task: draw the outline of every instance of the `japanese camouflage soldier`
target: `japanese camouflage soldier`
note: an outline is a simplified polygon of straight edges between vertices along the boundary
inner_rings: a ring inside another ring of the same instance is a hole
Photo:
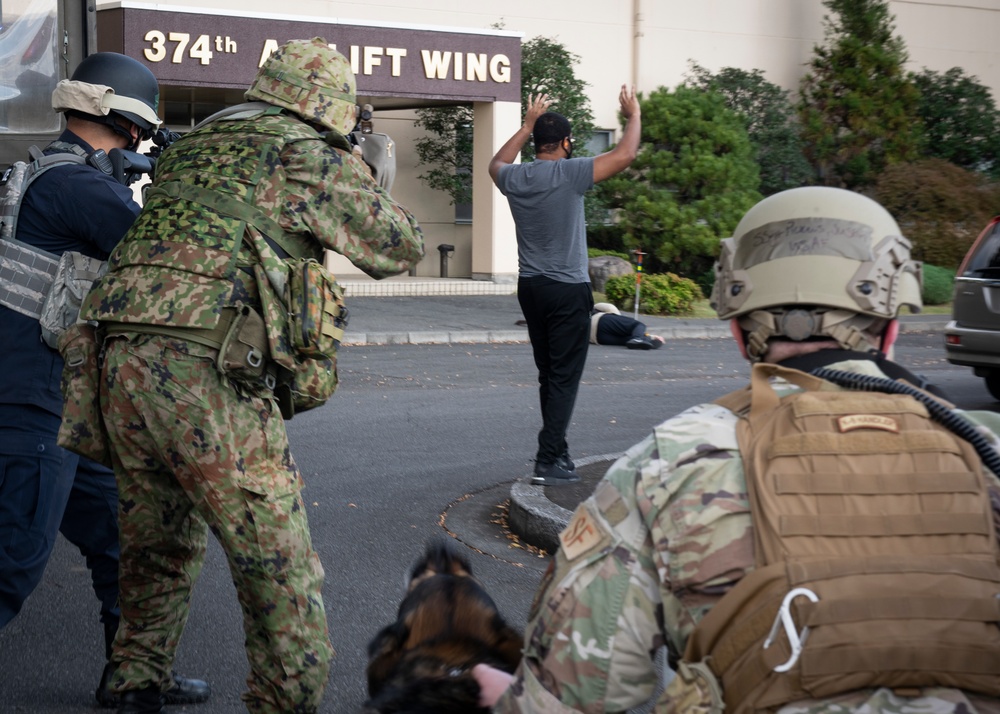
[[[412,214],[379,187],[343,137],[355,124],[355,80],[348,61],[319,38],[286,42],[261,66],[243,104],[210,118],[162,153],[140,217],[110,257],[108,274],[89,292],[80,316],[99,323],[105,349],[100,385],[103,420],[120,494],[122,624],[114,645],[114,689],[122,694],[121,712],[158,712],[187,616],[191,591],[202,565],[209,528],[225,550],[243,614],[250,672],[243,700],[251,712],[317,712],[333,655],[321,592],[324,571],[313,547],[301,494],[302,479],[289,451],[283,416],[322,403],[336,385],[336,350],[346,319],[341,290],[320,265],[326,248],[343,254],[373,278],[399,274],[423,256],[422,234]]]
[[[857,193],[814,186],[778,193],[755,205],[723,244],[711,301],[722,319],[730,319],[737,344],[752,365],[751,386],[669,418],[615,463],[561,535],[561,544],[529,615],[523,663],[506,689],[503,674],[481,666],[475,672],[495,712],[779,712],[783,714],[910,713],[959,714],[1000,711],[1000,632],[997,628],[1000,579],[997,521],[1000,418],[991,413],[958,413],[935,396],[933,387],[887,358],[898,333],[898,310],[920,308],[920,270],[894,220],[881,206]]]

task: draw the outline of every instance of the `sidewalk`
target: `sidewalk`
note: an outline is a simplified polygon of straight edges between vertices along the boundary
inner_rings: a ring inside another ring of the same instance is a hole
[[[374,294],[374,281],[355,284],[344,281],[350,319],[343,345],[382,345],[528,342],[527,332],[513,286],[469,280],[407,280],[399,278],[381,282],[382,296]],[[596,484],[619,454],[610,454],[579,461],[576,467],[582,478],[578,484],[549,488],[530,485],[525,474],[512,486],[509,518],[511,530],[529,543],[553,553],[558,545],[558,535],[567,524],[576,506],[590,494]],[[637,317],[647,325],[649,332],[670,339],[730,338],[729,323],[715,319],[692,319],[641,315]],[[902,332],[944,331],[949,315],[907,315],[900,317]]]
[[[430,281],[414,279],[410,295],[399,294],[408,288],[403,280],[393,279],[392,286],[394,294],[383,296],[357,295],[369,284],[344,282],[350,319],[343,341],[345,345],[430,344],[510,342],[528,342],[527,329],[520,322],[523,317],[515,294],[483,294],[483,289],[515,290],[514,285],[502,286],[470,280],[443,280],[436,283],[450,294],[424,294]],[[649,332],[668,339],[729,338],[729,323],[712,318],[694,319],[640,315],[639,319],[647,325]],[[943,330],[948,318],[944,315],[906,315],[901,318],[903,332]],[[631,316],[631,310],[622,313]]]

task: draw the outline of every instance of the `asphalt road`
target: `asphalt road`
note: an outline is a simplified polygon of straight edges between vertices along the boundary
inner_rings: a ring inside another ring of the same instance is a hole
[[[447,532],[470,548],[473,566],[512,623],[523,625],[534,590],[548,561],[511,545],[494,520],[514,480],[529,473],[539,423],[534,366],[527,344],[371,346],[344,348],[340,363],[342,386],[328,406],[288,422],[293,451],[305,478],[313,538],[327,573],[324,594],[336,656],[322,712],[356,712],[365,697],[365,645],[378,629],[391,620],[403,591],[405,574],[427,539]],[[592,347],[569,437],[573,457],[582,458],[620,453],[646,435],[652,425],[692,404],[710,399],[743,384],[748,370],[729,339],[674,340],[658,351],[635,352],[613,347]],[[44,579],[18,618],[0,632],[0,712],[95,712],[92,694],[102,667],[102,637],[88,574],[81,556],[60,539]],[[208,678],[215,692],[209,704],[169,710],[224,714],[244,711],[239,698],[246,670],[239,610],[222,552],[213,542],[192,603],[190,618],[175,665],[180,673]],[[944,388],[962,409],[1000,408],[968,368],[953,367],[944,360],[940,334],[904,334],[896,358]]]

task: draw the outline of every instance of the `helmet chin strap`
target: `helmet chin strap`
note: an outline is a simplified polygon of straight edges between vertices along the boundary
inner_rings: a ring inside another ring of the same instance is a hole
[[[125,148],[129,151],[136,151],[143,138],[143,132],[140,130],[134,135],[128,130],[116,122],[108,122],[114,132],[120,136],[124,137],[128,143]]]
[[[768,350],[770,338],[780,337],[796,342],[802,342],[810,338],[823,337],[834,340],[844,349],[863,351],[871,347],[871,335],[877,334],[884,328],[887,321],[845,310],[792,308],[772,311],[758,310],[738,318],[739,327],[746,333],[746,353],[751,362],[760,362]]]
[[[135,136],[127,129],[119,124],[115,115],[99,116],[92,115],[81,111],[75,110],[69,110],[67,114],[79,119],[107,126],[116,134],[126,139],[127,143],[126,150],[135,152],[144,137],[144,131],[137,127],[137,133]],[[130,127],[135,125],[130,123]]]

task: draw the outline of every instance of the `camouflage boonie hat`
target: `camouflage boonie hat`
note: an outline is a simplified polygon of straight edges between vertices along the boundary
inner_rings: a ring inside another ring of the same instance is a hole
[[[290,110],[301,117],[343,134],[350,132],[356,124],[356,81],[349,62],[343,55],[331,48],[324,39],[316,37],[310,40],[292,40],[279,47],[262,65],[245,97],[249,101],[261,101]]]

